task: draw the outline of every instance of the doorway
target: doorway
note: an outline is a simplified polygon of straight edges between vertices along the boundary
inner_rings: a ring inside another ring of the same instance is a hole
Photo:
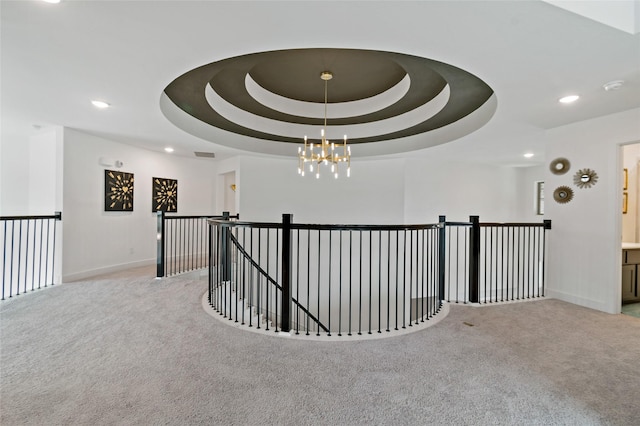
[[[221,179],[220,179],[223,183],[222,193],[223,195],[222,211],[228,211],[232,215],[237,214],[237,192],[238,190],[236,182],[236,171],[225,173],[220,175]]]
[[[640,180],[640,143],[626,145],[622,147],[623,155],[622,204],[621,208],[622,218],[622,300],[621,313],[640,317],[640,225],[638,211]]]

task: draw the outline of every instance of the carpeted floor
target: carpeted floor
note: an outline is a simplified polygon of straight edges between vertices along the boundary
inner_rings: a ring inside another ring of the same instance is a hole
[[[230,327],[210,317],[200,306],[207,282],[189,276],[156,280],[143,270],[68,284],[22,296],[0,304],[0,425],[258,425],[425,425],[637,425],[640,418],[640,319],[625,315],[610,315],[554,300],[479,307],[453,305],[448,316],[433,327],[407,335],[371,341],[341,342],[314,342],[264,336]]]

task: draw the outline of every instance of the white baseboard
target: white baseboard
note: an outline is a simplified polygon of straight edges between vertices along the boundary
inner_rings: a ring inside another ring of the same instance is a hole
[[[67,274],[62,275],[62,282],[69,282],[81,280],[99,275],[121,271],[139,267],[156,265],[156,258],[149,259],[109,266]]]
[[[548,289],[546,292],[546,297],[556,299],[575,304],[581,306],[611,314],[615,314],[619,313],[619,309],[610,309],[604,302],[596,300],[589,299],[581,297],[561,291]]]

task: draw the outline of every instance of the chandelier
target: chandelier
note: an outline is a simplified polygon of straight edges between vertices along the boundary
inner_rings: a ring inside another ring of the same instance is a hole
[[[341,143],[330,142],[326,139],[327,115],[327,89],[328,81],[334,77],[330,71],[323,71],[320,76],[325,83],[324,100],[324,127],[321,131],[321,139],[320,143],[316,143],[308,142],[306,134],[304,137],[304,148],[298,146],[298,155],[299,159],[298,168],[298,174],[304,177],[306,168],[311,173],[315,173],[316,178],[320,178],[320,169],[321,165],[328,167],[330,166],[331,172],[337,180],[339,176],[338,170],[341,162],[346,166],[346,176],[350,177],[350,160],[351,154],[350,149],[347,145],[347,135],[345,135]]]

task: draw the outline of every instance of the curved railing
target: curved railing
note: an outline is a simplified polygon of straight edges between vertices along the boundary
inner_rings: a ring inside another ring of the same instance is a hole
[[[389,332],[415,326],[430,319],[440,311],[443,302],[484,303],[543,297],[546,253],[546,231],[552,228],[549,220],[539,223],[480,223],[478,216],[471,216],[469,222],[449,222],[441,215],[438,223],[419,225],[329,225],[292,223],[290,215],[283,215],[282,223],[236,222],[210,219],[209,304],[225,318],[260,329],[311,335],[357,335]]]
[[[430,319],[442,307],[438,242],[442,224],[412,225],[327,225],[290,223],[290,216],[286,215],[282,223],[233,222],[210,219],[213,258],[210,264],[209,302],[220,314],[232,320],[260,328],[308,334],[344,335],[382,333],[409,327]]]

